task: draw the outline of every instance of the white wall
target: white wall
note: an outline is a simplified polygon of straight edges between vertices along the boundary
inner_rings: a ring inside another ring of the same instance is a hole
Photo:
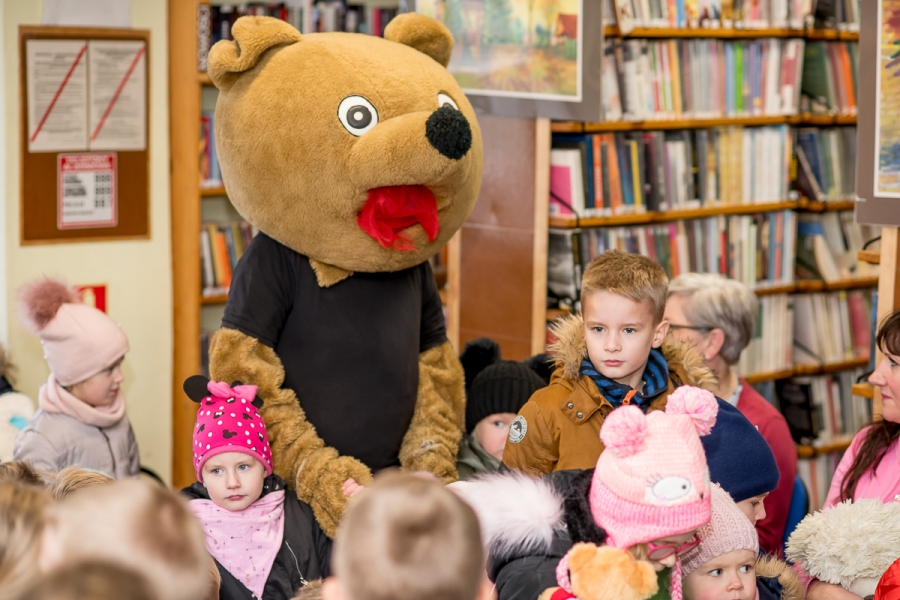
[[[39,387],[49,374],[37,337],[24,330],[18,321],[15,294],[20,285],[42,275],[63,276],[72,284],[104,283],[108,285],[108,314],[122,324],[132,347],[123,365],[128,412],[141,449],[142,463],[162,475],[168,482],[171,478],[172,344],[172,262],[170,241],[167,30],[167,0],[131,0],[131,27],[150,30],[149,68],[150,110],[150,240],[139,241],[19,246],[19,87],[18,26],[41,24],[42,0],[3,0],[0,22],[3,53],[2,101],[5,146],[0,151],[0,179],[4,184],[6,205],[4,234],[5,261],[0,253],[0,307],[8,320],[0,325],[0,340],[7,326],[9,347],[18,367],[17,388],[36,399]]]

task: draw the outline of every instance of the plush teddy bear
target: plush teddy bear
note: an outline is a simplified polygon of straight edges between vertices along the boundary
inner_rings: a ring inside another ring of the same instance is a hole
[[[244,16],[233,25],[234,41],[220,41],[210,51],[207,72],[219,91],[215,121],[218,158],[229,199],[244,218],[260,230],[236,267],[222,324],[210,346],[210,371],[215,380],[240,380],[260,387],[278,475],[295,484],[298,495],[312,506],[323,530],[332,535],[347,503],[341,486],[350,478],[367,485],[373,471],[394,466],[431,472],[444,482],[456,480],[455,459],[464,424],[463,372],[446,335],[441,303],[428,260],[446,244],[472,210],[480,186],[483,158],[481,136],[473,109],[446,67],[454,40],[447,29],[433,19],[409,12],[393,19],[382,38],[358,34],[332,33],[303,35],[282,20]]]
[[[846,501],[807,516],[798,525],[788,540],[786,555],[789,560],[799,564],[806,573],[824,582],[838,585],[864,598],[874,594],[878,581],[895,560],[900,556],[900,503],[883,504],[879,499],[862,499],[855,502]]]
[[[538,600],[564,600],[575,598],[582,600],[645,600],[655,595],[658,590],[657,574],[649,562],[636,560],[630,551],[609,546],[599,546],[589,543],[576,543],[565,556],[557,571],[560,587],[549,588],[540,595]]]

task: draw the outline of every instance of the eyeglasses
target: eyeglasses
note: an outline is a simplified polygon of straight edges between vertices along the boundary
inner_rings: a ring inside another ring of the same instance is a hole
[[[669,325],[669,329],[684,329],[691,330],[708,333],[714,328],[709,327],[695,326],[674,324],[670,323]]]
[[[652,561],[659,561],[668,558],[674,554],[680,556],[697,546],[701,541],[696,537],[680,546],[676,546],[673,544],[667,544],[657,545],[652,543],[648,543],[648,559]]]

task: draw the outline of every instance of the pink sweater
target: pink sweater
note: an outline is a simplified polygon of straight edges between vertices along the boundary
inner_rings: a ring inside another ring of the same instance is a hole
[[[874,498],[880,499],[883,503],[900,501],[900,444],[896,440],[888,449],[885,455],[874,473],[870,471],[863,474],[858,483],[853,499]],[[839,464],[834,475],[824,506],[829,507],[835,505],[838,501],[842,481],[857,454],[869,427],[858,432]]]

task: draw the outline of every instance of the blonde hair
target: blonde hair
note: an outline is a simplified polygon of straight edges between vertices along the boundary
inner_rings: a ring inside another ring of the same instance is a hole
[[[33,468],[30,463],[19,460],[14,460],[0,464],[0,483],[11,482],[17,482],[40,487],[46,486],[46,482],[42,472]]]
[[[750,342],[755,331],[759,302],[754,292],[741,282],[715,274],[687,273],[675,277],[669,285],[668,297],[678,295],[683,301],[682,307],[686,318],[690,321],[689,325],[713,330],[717,328],[723,331],[725,340],[719,352],[725,362],[731,365],[737,364],[742,351]]]
[[[53,570],[46,576],[37,581],[20,595],[16,600],[118,600],[122,599],[135,600],[158,600],[146,578],[135,571],[116,563],[99,561],[72,562]]]
[[[144,575],[154,588],[154,593],[167,600],[195,600],[206,596],[209,586],[208,561],[203,532],[184,499],[156,484],[134,479],[86,488],[48,509],[48,527],[52,528],[60,555],[73,560],[110,560]]]
[[[216,561],[212,556],[207,554],[209,578],[207,600],[218,600],[219,598],[221,583],[221,576]]]
[[[41,538],[45,523],[45,509],[50,505],[50,500],[44,488],[15,482],[0,483],[0,584],[1,596],[12,595],[29,583],[36,574],[41,544]]]
[[[322,600],[322,579],[310,581],[307,585],[300,588],[292,600]]]
[[[58,472],[54,480],[49,486],[49,491],[52,498],[56,501],[61,501],[73,493],[79,490],[97,485],[109,484],[116,480],[102,473],[83,469],[76,466],[71,466],[65,468]]]
[[[388,473],[378,477],[372,486],[353,500],[338,530],[334,545],[333,562],[334,572],[346,593],[345,600],[392,600],[398,598],[428,598],[432,600],[473,600],[478,592],[485,566],[477,518],[469,506],[438,482],[408,474]]]
[[[608,291],[625,297],[639,303],[648,300],[650,310],[657,324],[663,319],[667,295],[668,278],[663,268],[656,262],[642,255],[625,253],[617,250],[609,250],[591,260],[582,276],[581,293],[582,302],[590,293],[598,291]]]

